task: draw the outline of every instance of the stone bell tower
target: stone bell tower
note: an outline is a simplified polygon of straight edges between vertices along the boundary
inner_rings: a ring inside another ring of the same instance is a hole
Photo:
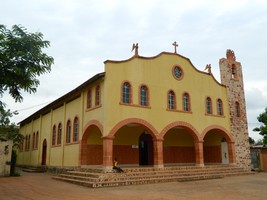
[[[228,94],[228,100],[230,112],[230,125],[231,133],[233,137],[234,141],[236,158],[236,164],[241,167],[245,168],[250,171],[251,160],[250,159],[250,148],[248,140],[248,128],[246,110],[246,104],[245,97],[243,80],[242,69],[241,63],[236,61],[235,52],[229,49],[228,49],[226,53],[226,58],[221,58],[219,62],[220,68],[221,83],[226,85]]]

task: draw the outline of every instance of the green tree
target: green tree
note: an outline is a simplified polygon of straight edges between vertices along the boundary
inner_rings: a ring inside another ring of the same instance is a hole
[[[264,124],[259,127],[254,128],[253,131],[255,131],[259,132],[259,134],[263,136],[263,144],[267,144],[267,107],[266,107],[264,112],[260,114],[257,118],[259,122],[260,122]]]
[[[251,145],[255,144],[255,140],[253,138],[249,137],[249,144]]]
[[[23,98],[22,95],[22,91],[30,93],[35,93],[40,82],[37,78],[39,75],[51,72],[51,66],[54,62],[54,59],[41,50],[50,46],[50,42],[43,39],[43,34],[39,32],[34,33],[30,33],[23,27],[15,24],[10,31],[7,27],[0,24],[0,136],[13,141],[14,146],[18,146],[23,139],[23,135],[19,133],[19,129],[14,124],[10,124],[10,119],[14,114],[18,114],[15,110],[15,113],[5,109],[6,105],[1,99],[6,91],[8,92],[16,102],[22,102]],[[16,159],[16,151],[13,151],[12,156],[12,170],[14,174]]]
[[[13,146],[19,146],[19,145],[24,138],[22,134],[19,133],[19,129],[14,124],[10,124],[10,117],[18,113],[16,112],[12,112],[8,109],[9,110],[4,110],[4,108],[0,106],[0,137],[7,138],[5,139],[12,140],[13,142]]]
[[[42,49],[50,46],[50,42],[43,40],[43,34],[39,32],[34,33],[30,33],[23,27],[18,25],[14,25],[11,30],[7,29],[6,26],[0,24],[0,135],[4,135],[8,139],[12,139],[15,145],[22,137],[16,135],[18,132],[14,125],[10,125],[10,119],[14,114],[18,114],[16,111],[12,112],[9,110],[5,110],[6,105],[1,99],[6,91],[14,98],[15,102],[21,102],[23,99],[21,92],[24,91],[30,93],[35,93],[40,82],[37,78],[40,75],[51,71],[51,65],[55,62],[53,58],[42,52]]]
[[[22,26],[14,25],[11,30],[7,29],[6,26],[0,24],[0,97],[2,97],[5,91],[8,91],[10,95],[14,98],[16,102],[21,102],[23,98],[20,91],[25,91],[29,93],[35,93],[38,85],[40,83],[37,77],[45,73],[50,72],[54,59],[46,54],[42,52],[42,49],[50,46],[50,42],[43,40],[43,34],[39,32],[35,33],[28,33],[26,29]],[[0,106],[4,106],[3,102],[0,100]]]

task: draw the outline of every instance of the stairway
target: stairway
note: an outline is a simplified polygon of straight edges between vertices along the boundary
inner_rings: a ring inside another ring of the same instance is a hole
[[[58,180],[64,181],[89,187],[93,188],[108,187],[120,186],[131,185],[148,184],[157,183],[183,181],[191,181],[211,179],[216,179],[223,178],[227,176],[232,176],[253,174],[252,172],[246,171],[243,169],[235,166],[215,165],[211,165],[203,167],[191,166],[179,166],[167,167],[160,169],[156,169],[151,167],[129,168],[124,168],[125,173],[104,173],[99,169],[82,169],[78,171],[68,171],[64,173],[52,177],[53,179]]]
[[[46,171],[44,168],[40,167],[26,167],[22,168],[22,171],[32,173],[42,173]]]

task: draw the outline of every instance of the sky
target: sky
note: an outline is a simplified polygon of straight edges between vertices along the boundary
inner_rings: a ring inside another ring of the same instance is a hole
[[[22,93],[24,98],[23,103],[16,103],[6,92],[1,99],[11,111],[18,110],[19,114],[11,118],[12,122],[18,123],[41,108],[75,88],[96,74],[104,71],[104,60],[124,60],[133,56],[131,49],[133,43],[139,43],[139,55],[147,57],[154,56],[164,51],[173,52],[172,44],[175,40],[178,44],[177,53],[189,58],[195,67],[200,70],[204,70],[206,64],[211,64],[213,74],[220,83],[219,66],[219,59],[226,56],[226,50],[230,49],[235,52],[236,60],[242,63],[246,99],[249,134],[255,140],[263,138],[256,132],[252,132],[253,128],[260,126],[257,117],[267,106],[267,80],[266,75],[267,69],[265,65],[267,61],[267,1],[263,0],[125,0],[25,0],[1,0],[0,15],[0,24],[6,25],[10,29],[14,24],[24,26],[28,32],[40,32],[44,34],[44,39],[50,41],[50,47],[43,51],[54,58],[55,62],[50,73],[39,76],[40,84],[35,94]]]

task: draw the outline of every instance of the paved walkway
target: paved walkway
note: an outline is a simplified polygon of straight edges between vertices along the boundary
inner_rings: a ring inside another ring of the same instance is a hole
[[[21,172],[21,177],[16,177],[0,178],[0,200],[56,200],[60,199],[69,200],[137,200],[177,200],[182,199],[213,200],[234,199],[243,200],[247,199],[251,200],[256,199],[267,199],[267,173],[259,173],[252,175],[229,177],[222,179],[207,180],[190,182],[176,182],[156,184],[127,186],[107,188],[102,188],[94,189],[63,182],[51,179],[51,174],[45,173],[33,173]]]

